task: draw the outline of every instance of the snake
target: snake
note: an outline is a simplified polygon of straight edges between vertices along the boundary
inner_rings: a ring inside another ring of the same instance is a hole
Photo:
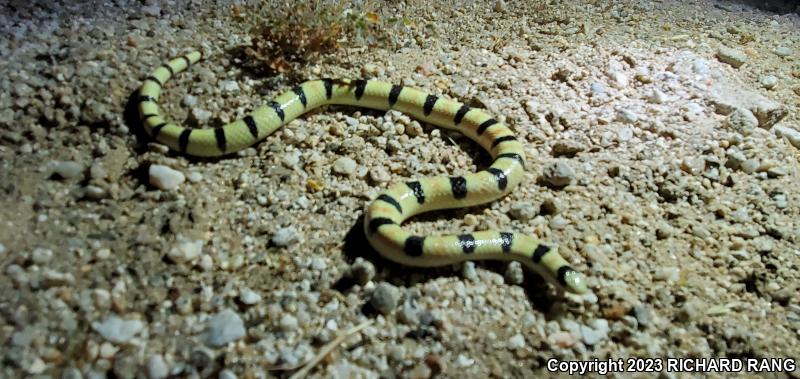
[[[467,105],[406,86],[365,79],[320,79],[303,82],[237,120],[220,127],[208,128],[184,127],[170,121],[159,111],[158,102],[162,88],[168,80],[202,59],[202,51],[194,51],[171,60],[155,69],[146,77],[138,91],[138,109],[142,126],[151,138],[182,154],[199,157],[219,157],[234,153],[257,143],[290,121],[315,108],[330,104],[362,107],[381,111],[396,110],[429,124],[459,132],[478,144],[491,155],[493,162],[487,169],[461,176],[433,176],[390,185],[371,202],[364,215],[364,231],[368,242],[382,257],[403,265],[417,267],[445,266],[472,260],[518,261],[560,290],[580,294],[587,291],[587,283],[583,275],[570,267],[555,245],[543,243],[534,236],[506,231],[477,231],[470,233],[431,236],[413,234],[400,226],[404,221],[420,213],[443,209],[468,207],[495,201],[511,192],[523,180],[526,161],[523,146],[508,126],[481,110]]]

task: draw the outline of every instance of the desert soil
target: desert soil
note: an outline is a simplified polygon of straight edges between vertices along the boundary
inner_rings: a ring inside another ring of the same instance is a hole
[[[489,110],[516,131],[529,157],[524,183],[505,199],[480,207],[437,212],[413,219],[407,226],[418,233],[431,234],[497,229],[528,233],[558,245],[562,255],[589,279],[589,294],[561,294],[516,263],[481,262],[434,269],[413,269],[382,260],[364,241],[360,219],[368,202],[389,184],[425,176],[469,173],[487,166],[490,157],[462,135],[420,123],[401,114],[342,107],[314,110],[245,151],[222,159],[194,160],[141,137],[131,99],[144,77],[167,59],[201,48],[207,58],[169,83],[161,99],[162,111],[180,123],[200,127],[232,122],[297,82],[254,75],[230,51],[250,43],[249,26],[226,1],[117,1],[102,2],[12,1],[0,6],[0,335],[1,376],[47,378],[288,377],[334,341],[335,349],[309,370],[308,376],[337,378],[524,377],[547,374],[548,361],[644,357],[800,358],[800,171],[800,18],[727,1],[596,1],[583,4],[517,2],[390,2],[381,14],[405,15],[411,23],[394,31],[392,43],[368,47],[354,41],[303,66],[298,77],[367,77],[412,86]],[[269,9],[270,4],[244,2],[239,14]],[[695,376],[662,370],[661,378]],[[338,342],[337,337],[358,326],[362,328]],[[770,375],[800,377],[798,371]]]

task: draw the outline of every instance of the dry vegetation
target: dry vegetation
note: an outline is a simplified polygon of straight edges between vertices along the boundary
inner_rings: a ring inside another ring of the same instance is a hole
[[[329,53],[347,45],[372,46],[396,43],[392,33],[411,25],[410,20],[404,17],[385,17],[379,13],[377,5],[371,1],[356,3],[337,0],[315,0],[301,3],[287,2],[280,6],[261,7],[270,11],[254,12],[251,31],[252,43],[243,49],[247,57],[258,64],[258,68],[268,75],[292,73],[312,59],[322,54]],[[239,7],[234,7],[234,15],[242,18],[244,13]]]

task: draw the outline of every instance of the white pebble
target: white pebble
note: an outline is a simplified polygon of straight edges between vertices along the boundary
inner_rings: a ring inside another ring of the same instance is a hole
[[[585,325],[581,325],[580,329],[582,338],[585,344],[590,345],[595,345],[607,338],[608,329],[607,320],[599,319],[595,321],[595,328],[590,327]]]
[[[145,327],[144,323],[139,320],[128,320],[122,319],[114,315],[109,315],[102,323],[92,322],[92,329],[94,330],[107,340],[113,343],[125,343],[129,341]]]
[[[740,167],[742,171],[748,174],[752,174],[752,173],[756,172],[760,165],[760,162],[756,159],[752,158],[746,160],[742,162]]]
[[[230,309],[224,309],[210,319],[207,326],[204,337],[206,344],[215,347],[220,347],[225,345],[230,342],[237,340],[245,336],[246,332],[243,321],[237,313]]]
[[[679,279],[680,269],[677,267],[662,267],[658,268],[654,274],[654,279],[656,280],[674,282]]]
[[[778,46],[774,51],[775,54],[779,56],[784,57],[788,56],[792,54],[792,50],[788,47],[782,46]]]
[[[166,166],[158,165],[154,164],[149,167],[149,180],[150,184],[159,189],[164,190],[170,190],[176,188],[185,181],[185,177],[183,173]]]
[[[193,107],[195,108],[191,108],[191,119],[197,124],[206,124],[213,114],[209,111],[198,107]]]
[[[635,123],[640,118],[635,113],[626,109],[619,109],[617,112],[617,119],[624,123],[631,124]]]
[[[652,92],[648,98],[648,99],[651,103],[658,104],[662,104],[667,101],[667,96],[661,91],[657,89],[656,89],[652,91]]]
[[[224,369],[219,372],[218,379],[237,379],[237,377],[235,373],[229,369]]]
[[[52,259],[53,255],[52,250],[40,248],[37,248],[33,250],[31,257],[34,263],[39,264],[43,264],[47,263]]]
[[[370,295],[369,301],[373,308],[384,315],[390,314],[397,306],[402,294],[398,288],[388,283],[383,282],[378,284]]]
[[[774,88],[777,84],[778,83],[778,79],[776,76],[772,75],[764,75],[759,78],[760,84],[766,89],[770,89]]]
[[[252,305],[257,303],[261,301],[261,296],[247,287],[241,287],[239,294],[239,298],[241,302],[248,305]]]
[[[472,366],[475,362],[475,360],[470,358],[463,354],[459,354],[456,359],[456,365],[459,367],[467,367]]]
[[[352,159],[348,157],[339,157],[333,164],[333,172],[343,175],[352,175],[355,171],[357,166],[356,162]]]
[[[632,139],[634,134],[633,128],[629,127],[623,127],[618,130],[618,139],[623,142],[628,141]]]
[[[211,271],[213,268],[213,259],[210,255],[206,254],[202,254],[204,255],[201,255],[199,261],[198,259],[197,265],[201,270],[206,271]]]
[[[109,359],[114,358],[115,354],[120,350],[112,344],[108,342],[105,342],[100,345],[99,350],[99,356],[105,359]]]
[[[732,113],[728,115],[726,120],[725,125],[744,136],[750,135],[758,126],[758,119],[748,110],[740,107],[735,109]]]
[[[508,344],[507,345],[508,349],[514,350],[519,349],[525,346],[525,339],[522,335],[518,333],[513,336],[508,340]]]
[[[195,96],[188,94],[184,97],[183,102],[183,104],[188,107],[193,107],[197,105],[198,103],[198,98]]]
[[[279,322],[280,328],[284,331],[295,331],[298,327],[298,319],[290,314],[286,313],[281,318]]]
[[[199,257],[202,252],[204,241],[202,240],[193,240],[178,236],[175,244],[168,253],[168,257],[177,263],[182,263],[189,262]]]
[[[220,89],[225,92],[230,92],[239,91],[240,88],[237,82],[232,80],[223,80],[225,81],[220,81],[219,86]]]
[[[143,6],[142,5],[141,10],[144,14],[155,17],[159,17],[161,14],[161,9],[159,5],[155,4],[154,4],[149,5]]]
[[[272,242],[277,246],[283,247],[291,244],[297,241],[298,237],[297,232],[295,228],[291,226],[278,229],[272,237]]]
[[[75,161],[58,161],[53,164],[53,170],[55,174],[64,179],[74,178],[80,175],[83,171],[83,166]]]
[[[543,177],[546,182],[556,187],[563,187],[571,183],[575,178],[575,173],[568,163],[562,160],[558,160],[545,166],[543,174]]]
[[[475,267],[475,263],[471,261],[467,261],[462,264],[462,275],[464,278],[469,280],[473,280],[477,278],[477,273]]]
[[[186,177],[190,182],[195,183],[199,182],[203,179],[203,175],[200,173],[195,171],[191,171],[186,174]]]
[[[745,53],[739,50],[723,46],[719,48],[717,54],[717,58],[722,62],[729,64],[735,68],[739,68],[747,61],[747,57]]]
[[[159,354],[156,354],[149,357],[147,361],[147,374],[149,379],[161,379],[166,378],[169,373],[169,369],[166,363],[163,358],[163,356]]]
[[[776,136],[786,138],[795,148],[800,149],[800,131],[798,131],[789,127],[784,126],[780,125],[773,126],[773,130]]]

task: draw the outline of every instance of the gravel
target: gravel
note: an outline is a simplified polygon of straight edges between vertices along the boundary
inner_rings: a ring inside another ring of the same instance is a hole
[[[569,164],[563,161],[557,161],[547,165],[544,170],[543,177],[545,182],[555,187],[563,187],[569,185],[575,178],[575,172]]]
[[[245,336],[246,332],[243,321],[237,313],[230,309],[225,309],[211,317],[208,323],[204,335],[204,339],[206,344],[212,347],[220,347],[237,340]]]
[[[738,108],[726,117],[726,126],[744,136],[750,135],[758,126],[758,120],[748,109]]]
[[[276,246],[283,247],[288,246],[298,241],[299,236],[296,228],[291,226],[278,229],[272,237],[272,241]]]
[[[144,329],[145,325],[141,320],[131,319],[129,320],[120,318],[115,315],[110,315],[105,317],[104,322],[92,322],[92,328],[104,338],[113,343],[125,343],[129,342]]]
[[[177,188],[185,181],[185,177],[183,173],[166,166],[153,164],[148,168],[149,179],[149,183],[156,188],[163,190],[172,190]]]
[[[369,301],[373,308],[382,314],[386,315],[392,312],[397,308],[401,293],[397,287],[387,283],[378,283],[370,296]]]
[[[5,345],[0,377],[266,377],[292,374],[269,369],[303,364],[348,329],[367,323],[308,373],[308,377],[545,377],[547,360],[574,361],[631,356],[782,356],[798,350],[798,254],[798,130],[797,19],[744,5],[674,2],[620,3],[600,12],[592,2],[564,2],[542,9],[529,2],[478,2],[456,9],[417,2],[380,10],[377,24],[363,38],[390,30],[387,40],[341,39],[341,46],[284,75],[264,75],[251,68],[264,62],[236,53],[260,38],[251,34],[257,18],[280,12],[280,3],[226,5],[200,0],[187,7],[151,1],[138,3],[18,2],[11,12],[0,12],[0,155],[2,295]],[[440,129],[396,111],[372,111],[350,106],[321,107],[303,114],[253,146],[227,158],[207,159],[188,157],[140,135],[131,101],[138,83],[166,59],[202,47],[205,59],[165,84],[159,107],[172,121],[203,129],[235,121],[306,78],[369,77],[414,87],[479,108],[513,128],[527,156],[523,182],[504,198],[471,208],[435,212],[410,219],[403,227],[420,236],[500,230],[529,235],[556,247],[572,267],[588,276],[589,295],[562,295],[519,263],[477,261],[424,269],[389,262],[370,249],[364,237],[363,211],[383,189],[423,177],[464,175],[487,167],[487,154],[457,131]],[[357,3],[342,11],[363,16]],[[391,17],[411,22],[388,27]]]
[[[717,53],[717,57],[720,61],[728,64],[735,68],[739,68],[747,62],[747,56],[743,51],[736,49],[723,46],[724,47],[720,47]]]
[[[63,179],[70,179],[75,178],[83,174],[84,167],[80,163],[73,161],[57,161],[52,164],[54,174]]]

